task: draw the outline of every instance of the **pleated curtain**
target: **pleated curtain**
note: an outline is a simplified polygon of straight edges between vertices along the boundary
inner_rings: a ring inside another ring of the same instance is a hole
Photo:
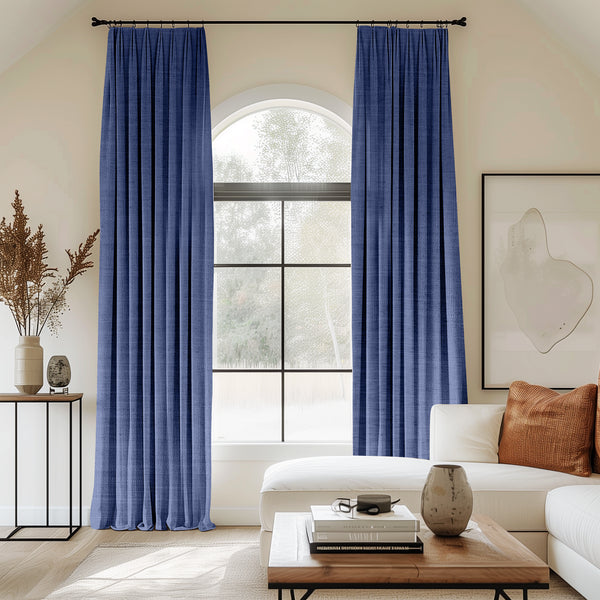
[[[109,30],[102,124],[100,168],[101,229],[96,458],[91,518],[92,528],[137,529],[213,529],[210,514],[210,448],[212,377],[213,221],[213,194],[209,86],[205,34],[203,28],[114,28]]]
[[[413,29],[409,28],[358,27],[354,99],[351,197],[352,231],[353,453],[358,454],[427,457],[429,452],[429,412],[434,403],[463,403],[467,401],[459,250],[448,56],[448,32],[444,29]]]

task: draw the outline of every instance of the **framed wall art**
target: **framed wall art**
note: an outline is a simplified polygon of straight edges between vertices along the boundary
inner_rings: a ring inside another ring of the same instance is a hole
[[[512,381],[521,380],[557,389],[568,389],[597,381],[600,364],[600,307],[598,299],[600,292],[600,174],[527,174],[482,174],[482,389],[507,389]]]

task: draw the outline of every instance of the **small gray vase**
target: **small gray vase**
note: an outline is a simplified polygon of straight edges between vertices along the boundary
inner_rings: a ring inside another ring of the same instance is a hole
[[[64,388],[69,385],[71,377],[71,371],[70,364],[66,356],[60,355],[54,355],[49,360],[47,367],[47,378],[49,385],[53,388]]]
[[[440,536],[459,536],[466,528],[472,513],[473,503],[472,491],[463,467],[449,464],[439,464],[432,467],[428,474],[421,498],[421,515],[426,524],[433,533]]]

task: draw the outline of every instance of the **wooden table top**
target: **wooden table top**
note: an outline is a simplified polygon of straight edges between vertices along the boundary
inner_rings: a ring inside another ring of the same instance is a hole
[[[365,554],[310,554],[305,522],[310,513],[276,513],[274,524],[268,570],[268,584],[297,584],[297,588],[307,584],[317,587],[321,584],[349,584],[355,587],[359,584],[401,586],[436,584],[447,585],[538,584],[548,587],[549,579],[549,567],[538,557],[490,518],[476,513],[472,517],[477,527],[456,537],[437,537],[424,527],[418,534],[424,544],[424,552],[420,554],[387,554],[383,553]]]
[[[0,402],[24,402],[28,401],[35,402],[72,402],[81,399],[83,395],[82,393],[76,393],[64,394],[60,393],[52,394],[39,393],[34,395],[30,395],[17,393],[0,393]]]

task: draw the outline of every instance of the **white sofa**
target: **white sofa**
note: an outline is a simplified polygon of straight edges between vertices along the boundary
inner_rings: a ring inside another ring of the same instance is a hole
[[[379,492],[389,494],[415,512],[420,510],[421,491],[430,468],[434,463],[447,462],[463,465],[473,491],[474,511],[490,516],[550,565],[561,576],[588,598],[600,598],[600,474],[583,477],[535,468],[498,463],[498,442],[505,405],[470,404],[466,405],[435,405],[431,411],[430,430],[430,459],[360,456],[327,456],[290,460],[274,464],[265,471],[260,498],[261,544],[261,563],[267,564],[275,511],[308,511],[311,504],[329,504],[337,497],[355,497],[359,493]],[[573,533],[579,529],[583,534],[578,537]],[[573,506],[581,506],[581,510],[574,510]]]

